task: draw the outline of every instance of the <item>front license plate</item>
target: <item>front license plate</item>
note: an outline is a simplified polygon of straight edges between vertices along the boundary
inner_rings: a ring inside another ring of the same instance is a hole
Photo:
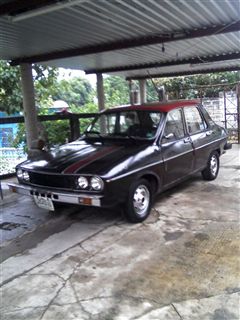
[[[54,206],[52,200],[46,197],[40,196],[38,196],[34,195],[34,200],[37,206],[44,209],[54,211]]]

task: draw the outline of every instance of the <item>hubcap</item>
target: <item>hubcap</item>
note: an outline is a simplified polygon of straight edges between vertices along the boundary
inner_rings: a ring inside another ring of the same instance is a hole
[[[133,198],[133,206],[136,213],[140,216],[144,215],[146,212],[148,208],[150,200],[150,193],[148,189],[145,185],[139,185],[135,191]]]
[[[211,158],[210,163],[210,169],[213,176],[215,176],[217,172],[218,168],[218,163],[217,159],[215,155],[214,154]]]

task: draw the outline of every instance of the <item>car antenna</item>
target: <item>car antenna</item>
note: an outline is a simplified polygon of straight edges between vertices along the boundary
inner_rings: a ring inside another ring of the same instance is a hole
[[[157,94],[159,102],[160,101],[166,101],[166,96],[164,90],[164,86],[163,86],[160,88],[159,89],[153,80],[153,77],[151,75],[149,71],[147,71],[149,77],[152,83]]]
[[[152,84],[153,85],[155,90],[157,92],[158,98],[159,96],[159,92],[158,88],[153,80],[153,79],[149,71],[147,70],[148,75],[150,80],[151,80]]]

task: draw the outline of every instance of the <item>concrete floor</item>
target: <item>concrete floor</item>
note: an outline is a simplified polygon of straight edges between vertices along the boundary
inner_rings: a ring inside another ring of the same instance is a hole
[[[203,181],[199,175],[194,176],[191,180],[159,196],[149,218],[142,224],[129,224],[116,212],[88,209],[81,210],[77,207],[68,207],[57,213],[49,214],[43,210],[36,208],[30,199],[8,193],[4,184],[4,198],[1,215],[2,242],[0,250],[1,262],[1,280],[2,300],[1,319],[14,320],[71,320],[131,320],[229,320],[240,319],[239,306],[239,294],[240,290],[239,277],[240,272],[239,250],[240,246],[239,235],[240,192],[239,177],[239,145],[222,156],[219,177],[213,182]]]

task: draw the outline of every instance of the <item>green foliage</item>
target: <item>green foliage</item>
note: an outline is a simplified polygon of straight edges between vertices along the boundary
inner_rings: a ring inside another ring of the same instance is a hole
[[[56,146],[57,145],[61,145],[69,141],[70,135],[70,130],[69,121],[67,120],[56,120],[54,121],[46,121],[42,122],[43,129],[45,130],[48,141],[46,141],[47,145],[50,147]],[[24,124],[19,124],[17,134],[13,142],[13,147],[18,148],[16,147],[23,146],[24,148],[25,153],[27,150],[26,139],[26,135],[25,128]]]
[[[70,140],[70,125],[68,120],[57,120],[55,121],[47,121],[42,123],[44,128],[45,128],[46,134],[48,138],[48,143],[49,147],[50,147],[63,144]],[[97,105],[93,103],[86,103],[81,109],[82,113],[96,113],[97,111]],[[83,133],[91,122],[93,118],[89,118],[85,119],[80,119],[80,132]],[[79,113],[79,107],[72,105],[70,111],[74,113]]]
[[[18,66],[14,67],[10,66],[8,62],[0,60],[0,111],[6,112],[9,115],[23,110],[23,101],[20,80],[20,67]],[[56,68],[54,68],[38,65],[33,65],[33,72],[35,92],[36,101],[36,105],[40,106],[49,102],[49,98],[51,94],[51,89],[56,85],[58,72]]]
[[[16,136],[13,141],[13,143],[12,147],[19,148],[17,147],[23,146],[24,151],[26,152],[26,147],[27,149],[26,142],[26,134],[25,125],[24,123],[20,123],[19,125],[18,123],[18,128]]]
[[[93,102],[90,102],[86,104],[81,108],[80,113],[96,113],[98,112],[98,108],[97,104]],[[91,123],[93,119],[94,118],[88,118],[84,119],[79,119],[80,123],[80,130],[81,134],[84,133],[84,132]],[[79,113],[79,108],[73,107],[72,106],[71,111],[74,113]]]
[[[19,67],[10,67],[10,65],[5,61],[0,60],[0,111],[7,112],[8,114],[12,114],[20,110],[22,110],[22,97],[20,83],[19,81],[20,77],[20,71]]]
[[[70,106],[71,112],[97,112],[97,107],[93,102],[95,92],[87,80],[80,78],[73,78],[68,81],[64,80],[60,81],[57,80],[58,73],[57,69],[38,65],[33,65],[33,73],[35,93],[35,99],[39,114],[48,114],[48,108],[52,106],[54,100],[65,100]],[[6,62],[0,60],[0,110],[10,114],[17,112],[21,112],[23,109],[22,95],[20,81],[20,67],[12,67]],[[60,120],[43,123],[47,134],[50,146],[64,143],[69,139],[70,135],[69,120]],[[15,138],[13,144],[15,147],[26,144],[25,126],[19,123],[17,136]],[[81,131],[84,131],[89,122],[88,118],[81,121]]]
[[[164,85],[165,89],[169,96],[169,99],[185,99],[198,98],[201,94],[203,98],[204,97],[218,97],[220,89],[219,87],[214,87],[213,85],[234,83],[240,81],[239,72],[221,72],[223,73],[206,74],[191,76],[172,78],[153,79],[156,86],[159,87]],[[150,92],[150,96],[154,96],[155,99],[157,99],[157,94],[152,83],[148,80],[148,92]],[[210,86],[207,88],[200,88],[200,86]]]
[[[115,106],[120,105],[128,104],[129,102],[129,89],[127,81],[124,78],[116,76],[109,76],[105,78],[104,79],[104,84],[105,100],[105,104],[106,108]]]
[[[70,137],[70,127],[69,120],[57,120],[53,121],[45,121],[41,123],[45,131],[48,140],[47,143],[50,148],[57,145],[61,145],[69,141]],[[13,143],[13,147],[18,147],[24,144],[26,152],[26,141],[25,124],[18,124],[18,131]],[[97,113],[97,105],[93,103],[88,103],[83,108],[81,113]],[[83,133],[91,122],[93,118],[89,118],[85,119],[80,119],[80,132]],[[80,108],[74,106],[70,109],[73,113],[77,113]],[[47,109],[42,109],[40,114],[48,114]]]
[[[93,98],[95,93],[91,86],[91,85],[88,80],[81,78],[76,78],[76,77],[69,80],[62,80],[57,83],[53,89],[52,95],[52,99],[55,101],[57,100],[61,100],[65,101],[72,107],[76,109],[77,108],[79,113],[80,110],[81,112],[80,108],[93,101]]]
[[[55,121],[49,121],[43,122],[43,126],[46,132],[47,138],[48,136],[48,140],[47,142],[50,147],[58,145],[61,145],[69,141],[70,135],[70,128],[69,121],[67,120],[57,120]]]
[[[95,113],[98,109],[97,105],[93,103],[94,91],[90,84],[87,80],[80,78],[74,78],[67,81],[63,80],[59,82],[58,91],[58,96],[55,91],[53,95],[54,99],[58,99],[66,101],[70,107],[70,112],[75,113]],[[51,121],[43,122],[44,127],[48,138],[48,143],[50,147],[56,145],[60,145],[66,143],[70,138],[70,125],[68,120],[58,120],[56,121]],[[80,119],[80,132],[83,133],[92,120],[91,118],[87,119]],[[41,114],[48,113],[46,109],[44,110],[40,110]]]
[[[52,96],[54,92],[54,88],[58,86],[57,85],[58,69],[49,67],[47,67],[40,65],[33,65],[34,86],[35,92],[35,102],[38,109],[45,108],[52,106],[53,102]]]

